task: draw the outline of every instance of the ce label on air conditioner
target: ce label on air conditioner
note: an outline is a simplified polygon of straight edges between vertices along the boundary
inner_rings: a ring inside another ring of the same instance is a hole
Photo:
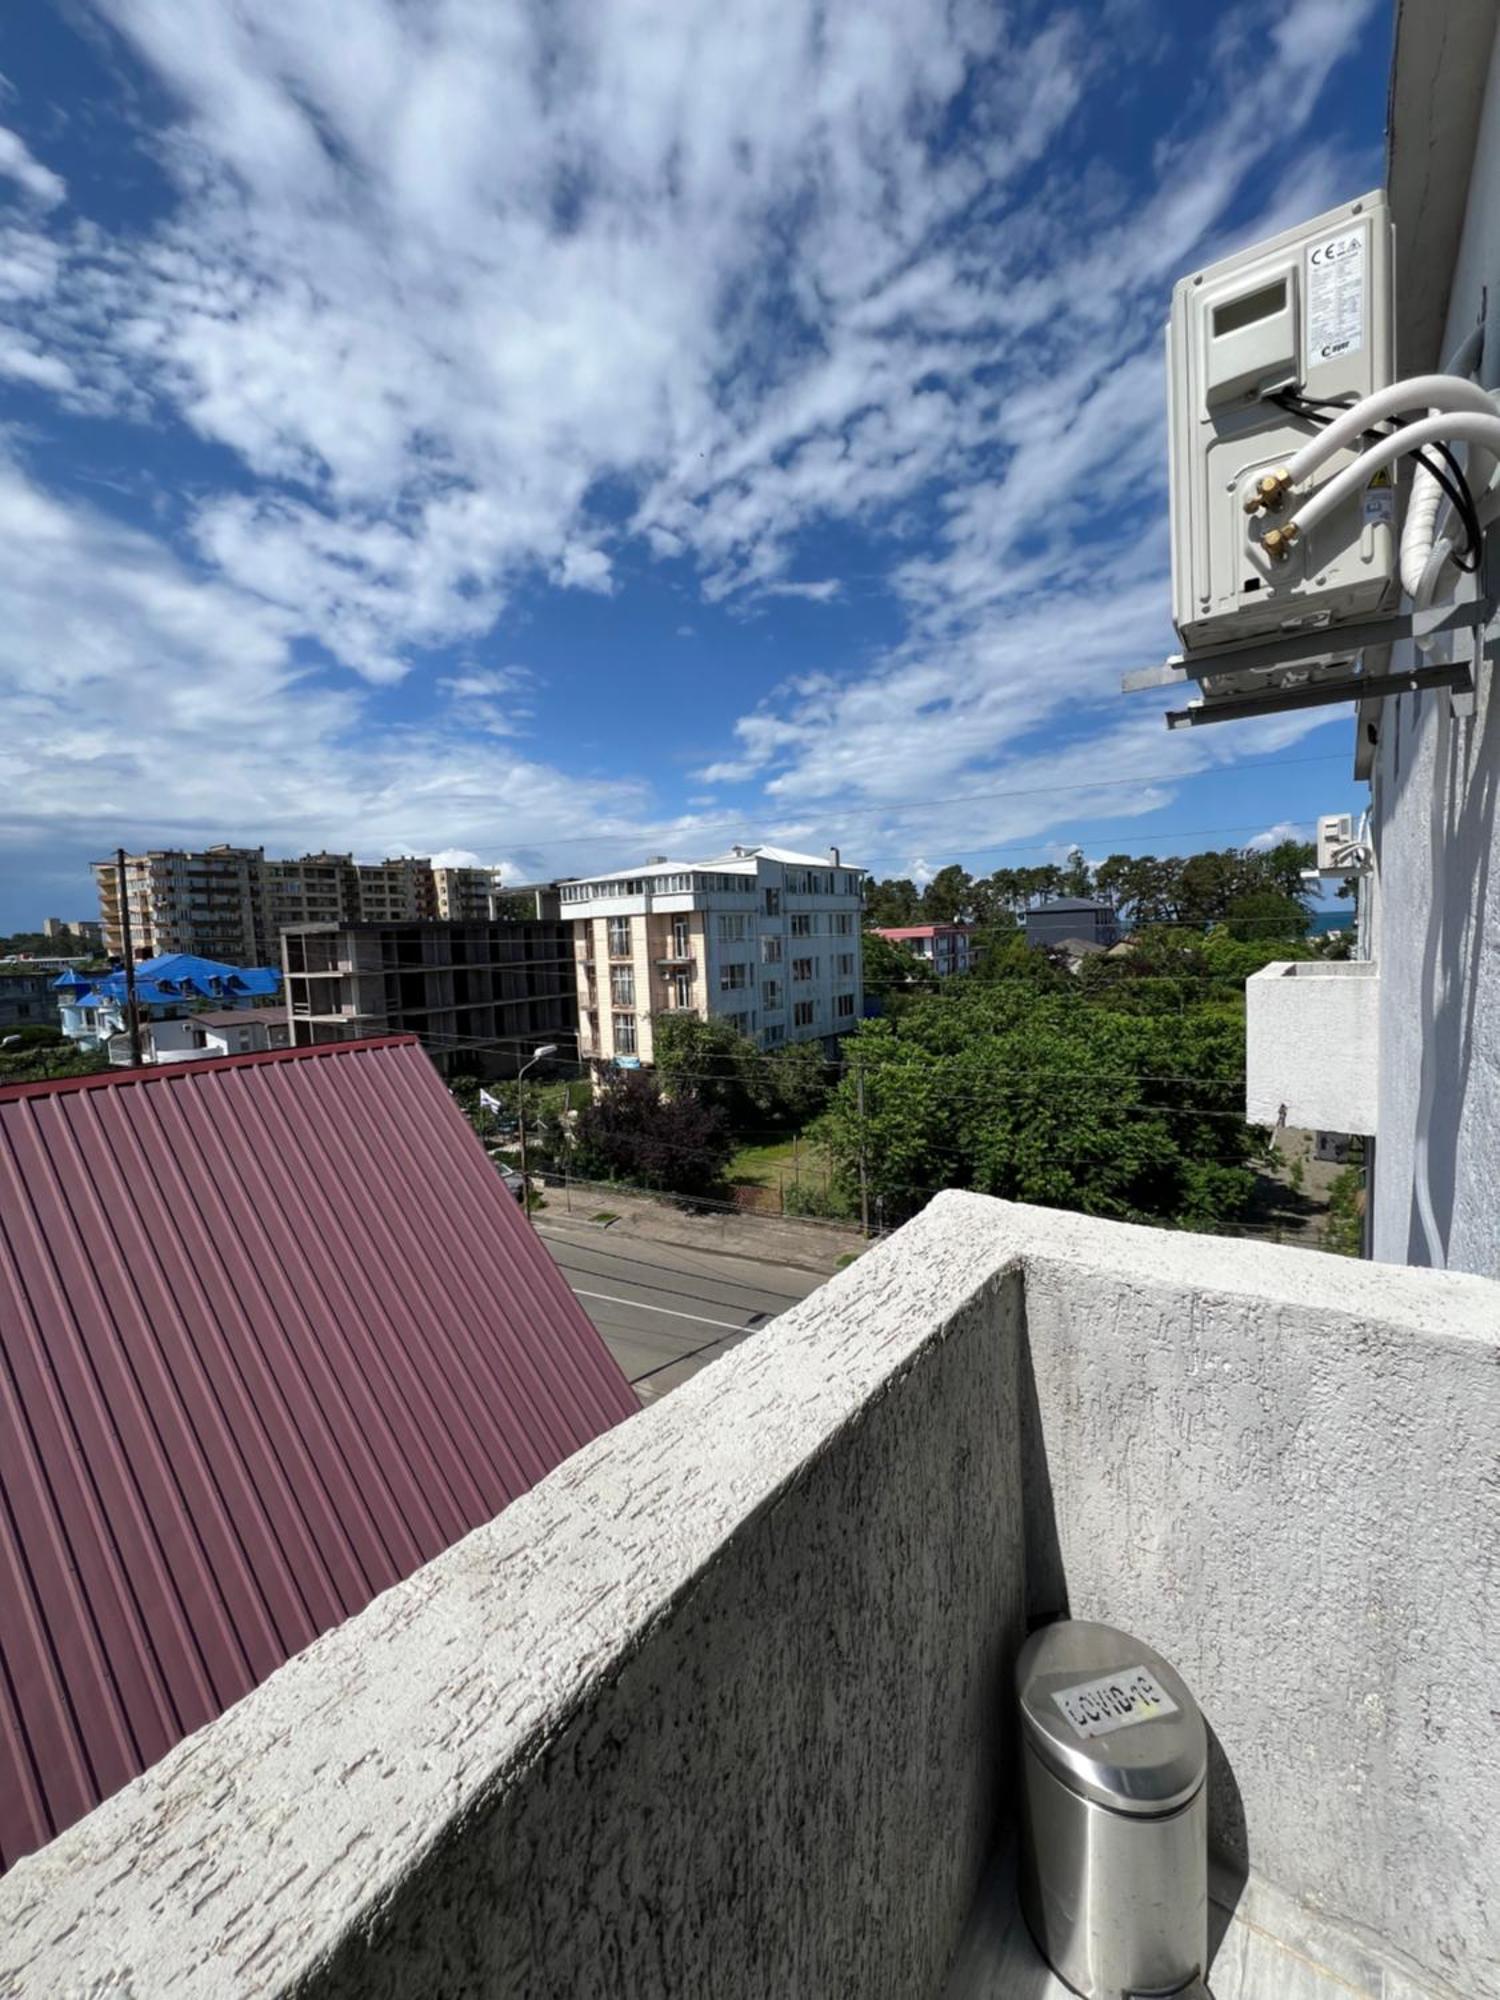
[[[1306,359],[1308,367],[1360,352],[1364,336],[1367,231],[1362,227],[1322,239],[1306,251],[1307,334]]]

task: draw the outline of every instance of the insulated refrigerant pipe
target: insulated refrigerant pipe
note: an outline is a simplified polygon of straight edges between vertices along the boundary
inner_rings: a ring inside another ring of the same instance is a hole
[[[1339,450],[1354,443],[1376,423],[1421,408],[1437,413],[1500,415],[1495,399],[1477,384],[1459,375],[1436,374],[1410,378],[1365,397],[1316,433],[1287,462],[1286,471],[1291,486],[1298,485]]]
[[[1488,414],[1461,412],[1430,417],[1407,426],[1373,446],[1320,487],[1298,508],[1288,525],[1287,541],[1294,541],[1311,533],[1316,526],[1350,497],[1361,492],[1374,474],[1403,456],[1430,444],[1462,442],[1479,446],[1500,458],[1500,415],[1489,398]]]

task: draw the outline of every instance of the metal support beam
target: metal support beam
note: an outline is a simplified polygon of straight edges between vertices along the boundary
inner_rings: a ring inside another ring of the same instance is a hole
[[[1366,701],[1433,688],[1447,688],[1464,692],[1473,691],[1472,668],[1466,660],[1418,667],[1406,672],[1378,675],[1356,674],[1290,687],[1273,687],[1240,696],[1218,696],[1191,704],[1187,709],[1167,711],[1166,721],[1170,730],[1348,701]]]

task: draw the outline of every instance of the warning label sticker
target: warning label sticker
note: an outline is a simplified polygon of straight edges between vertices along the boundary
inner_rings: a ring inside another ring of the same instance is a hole
[[[1363,343],[1367,234],[1364,224],[1311,244],[1307,252],[1307,307],[1306,362],[1309,367],[1360,351]]]

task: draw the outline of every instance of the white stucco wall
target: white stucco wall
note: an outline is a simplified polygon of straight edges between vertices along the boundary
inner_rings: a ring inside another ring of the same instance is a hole
[[[1372,1193],[1372,1251],[1378,1259],[1431,1262],[1417,1208],[1419,1110],[1425,1073],[1431,1097],[1427,1151],[1427,1177],[1449,1267],[1500,1276],[1500,841],[1500,710],[1492,662],[1482,664],[1475,713],[1453,725],[1442,769],[1436,767],[1442,693],[1408,695],[1385,703],[1372,778],[1372,817],[1378,861],[1381,1087]],[[1441,351],[1450,355],[1488,307],[1481,380],[1492,390],[1500,385],[1500,47],[1497,42],[1490,63]],[[1423,183],[1436,171],[1424,131],[1446,115],[1440,100],[1426,107],[1397,100],[1396,164]],[[1403,42],[1413,64],[1440,56],[1447,39],[1434,36],[1428,13],[1409,2],[1403,10]],[[1438,979],[1425,988],[1422,960],[1430,926],[1436,928]],[[1431,822],[1434,786],[1439,789],[1439,863],[1434,877]],[[1438,290],[1448,273],[1422,273],[1410,280]],[[1393,648],[1392,669],[1412,664],[1412,647]],[[1435,355],[1402,359],[1403,372],[1437,363]]]
[[[1500,1710],[1500,1555],[1491,1521],[1500,1436],[1500,1287],[1480,1280],[1122,1226],[953,1193],[755,1339],[571,1461],[491,1524],[323,1640],[0,1884],[0,1990],[24,2000],[74,1991],[315,1996],[936,1995],[986,1848],[1014,1815],[1005,1723],[1023,1600],[1134,1629],[1184,1671],[1224,1749],[1212,1781],[1214,1836],[1290,1898],[1369,1942],[1375,1992],[1500,1994],[1500,1910],[1491,1891],[1500,1809],[1472,1719]],[[1397,1961],[1420,1983],[1382,1983]]]
[[[1370,962],[1305,961],[1272,963],[1246,982],[1246,1118],[1251,1123],[1275,1126],[1282,1117],[1290,1127],[1367,1135],[1377,1131],[1379,1062],[1378,968]]]

